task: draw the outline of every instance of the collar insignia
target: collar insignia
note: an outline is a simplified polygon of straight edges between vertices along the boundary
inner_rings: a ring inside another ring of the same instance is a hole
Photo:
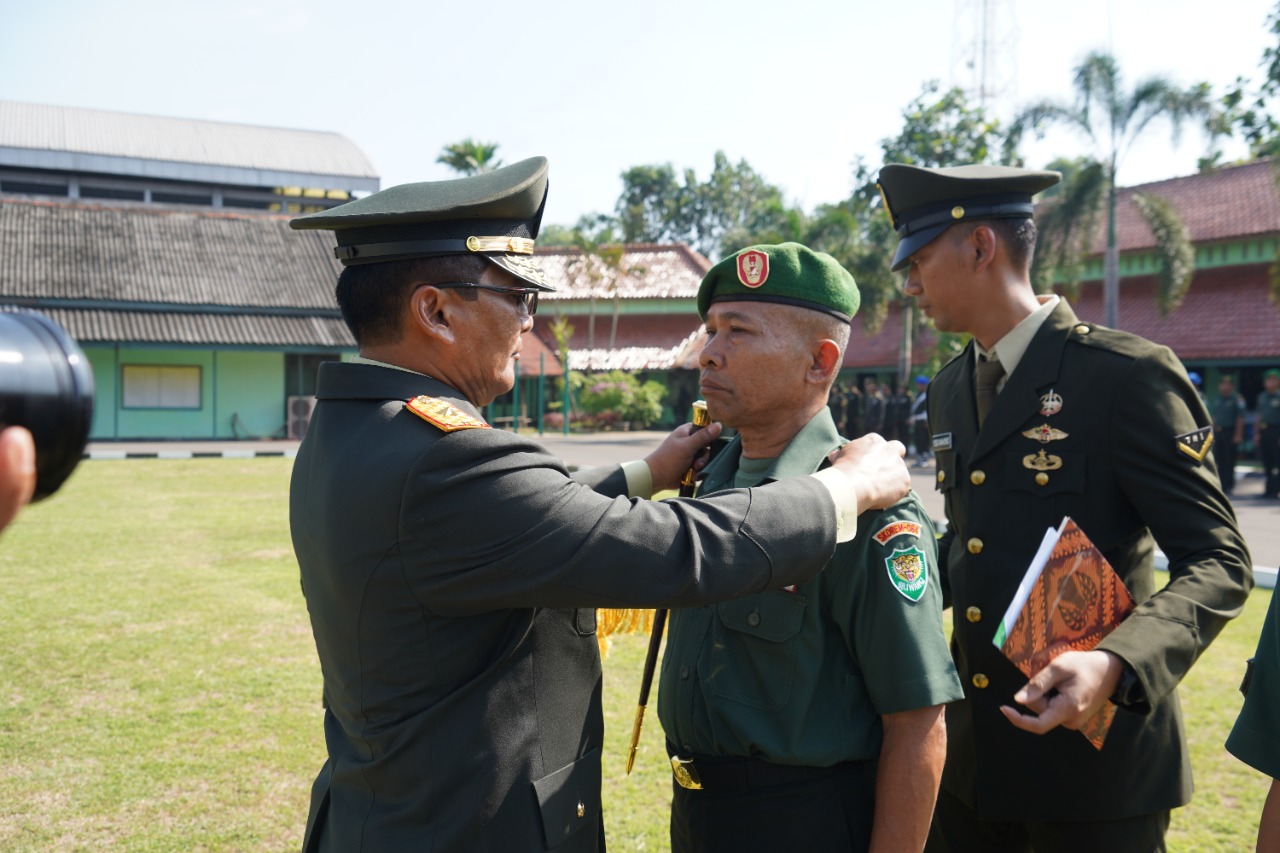
[[[490,425],[459,409],[445,399],[423,396],[418,396],[408,401],[405,408],[446,432],[475,428],[488,429]]]
[[[1180,435],[1175,436],[1176,445],[1178,450],[1198,462],[1202,462],[1213,444],[1213,435],[1211,426],[1207,426],[1200,429]]]

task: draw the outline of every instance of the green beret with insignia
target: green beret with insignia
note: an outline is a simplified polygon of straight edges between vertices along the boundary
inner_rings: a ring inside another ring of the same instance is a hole
[[[964,221],[1014,218],[1030,219],[1034,212],[1033,196],[1059,182],[1062,174],[1055,171],[1039,171],[1003,166],[971,165],[943,168],[928,168],[899,164],[887,164],[879,172],[878,185],[884,205],[901,240],[891,265],[894,272],[905,267],[911,255],[943,233],[951,225]]]
[[[1280,369],[1271,368],[1267,370],[1263,373],[1264,378],[1276,378],[1280,379]]]
[[[759,301],[793,305],[823,312],[847,322],[856,314],[860,303],[860,295],[854,279],[831,255],[814,251],[800,244],[791,242],[778,245],[758,245],[749,247],[723,259],[711,268],[702,281],[697,296],[698,315],[705,321],[711,303],[733,301]]]
[[[292,219],[289,226],[299,230],[333,230],[338,241],[335,255],[345,266],[449,255],[478,254],[540,290],[553,291],[532,254],[545,206],[548,182],[548,160],[535,157],[482,174],[457,179],[399,185],[337,207]]]

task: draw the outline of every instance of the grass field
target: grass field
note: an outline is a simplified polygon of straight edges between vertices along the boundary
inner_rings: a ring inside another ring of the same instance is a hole
[[[288,538],[286,501],[288,459],[86,461],[56,498],[30,508],[0,542],[0,851],[283,851],[299,849],[310,783],[323,760],[319,673]],[[1251,848],[1268,781],[1223,752],[1222,744],[1238,709],[1242,662],[1251,652],[1271,593],[1260,590],[1191,673],[1182,691],[1198,787],[1192,805],[1174,814],[1171,851],[1239,851]],[[653,702],[635,772],[627,778],[623,772],[645,639],[616,637],[605,663],[606,739],[604,801],[610,848],[615,851],[665,851],[669,775]]]

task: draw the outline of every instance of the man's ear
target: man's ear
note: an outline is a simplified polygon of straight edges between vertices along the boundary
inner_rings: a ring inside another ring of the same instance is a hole
[[[450,342],[454,341],[454,334],[450,321],[453,305],[442,289],[432,286],[417,287],[411,297],[409,319],[410,326],[419,333],[441,340]]]
[[[968,241],[974,263],[973,272],[982,272],[988,269],[993,262],[998,241],[994,231],[989,225],[979,225],[973,229],[969,236]]]
[[[841,364],[841,353],[837,344],[829,339],[824,339],[815,343],[812,352],[812,361],[806,378],[817,384],[826,384],[835,373],[839,371]]]

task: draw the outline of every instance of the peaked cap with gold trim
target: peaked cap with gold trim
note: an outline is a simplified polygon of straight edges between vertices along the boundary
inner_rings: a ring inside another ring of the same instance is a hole
[[[899,164],[887,164],[879,173],[878,186],[900,242],[892,262],[892,271],[898,271],[907,265],[910,256],[939,236],[954,223],[969,220],[1015,218],[1030,219],[1034,214],[1033,196],[1059,182],[1062,174],[1055,171],[1038,171],[1004,166],[970,165],[942,168],[928,168]]]
[[[427,257],[478,253],[538,290],[553,291],[532,255],[544,210],[548,184],[548,160],[535,157],[482,174],[457,179],[399,185],[337,207],[292,219],[289,226],[299,230],[333,230],[338,241],[334,255],[346,266]]]

